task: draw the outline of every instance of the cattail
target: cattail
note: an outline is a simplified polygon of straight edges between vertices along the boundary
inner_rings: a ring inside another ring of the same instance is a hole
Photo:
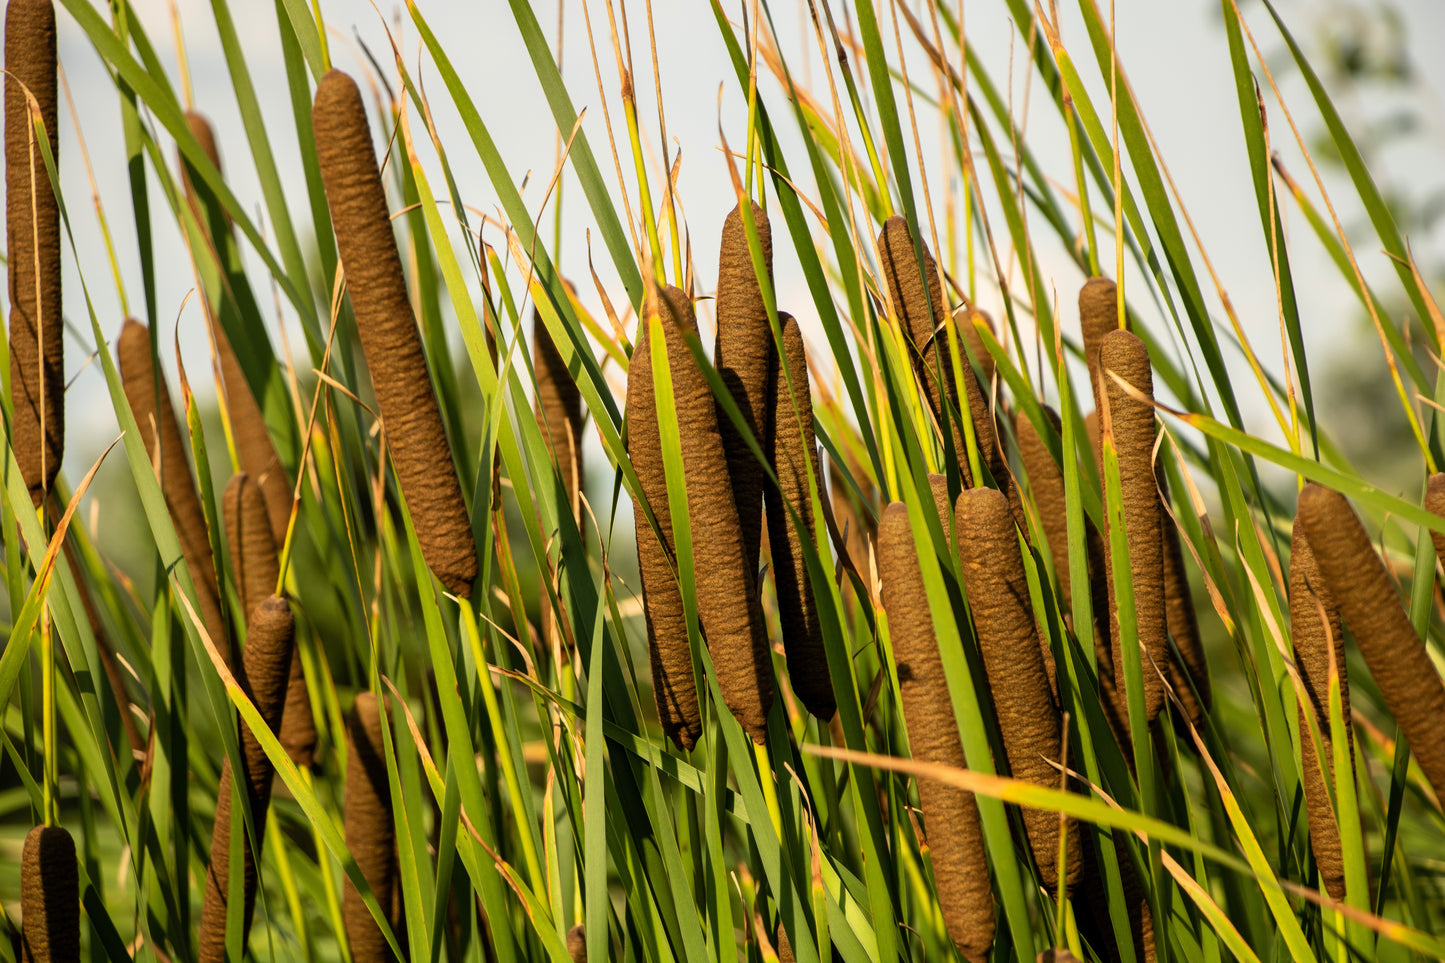
[[[566,935],[566,948],[572,963],[587,963],[587,950],[584,925],[579,923],[572,927]]]
[[[955,530],[965,588],[1009,766],[1013,776],[1041,786],[1057,787],[1059,772],[1052,764],[1062,763],[1062,720],[1052,694],[1029,598],[1029,591],[1016,532],[1005,496],[991,488],[961,492],[956,503]],[[1043,884],[1050,889],[1056,888],[1060,821],[1057,813],[1025,808],[1022,816]],[[1078,834],[1072,824],[1067,836],[1066,889],[1077,883],[1082,868]]]
[[[160,483],[192,581],[199,605],[199,615],[212,642],[229,664],[231,657],[229,639],[219,601],[219,593],[204,512],[195,485],[164,377],[154,369],[148,328],[129,318],[124,324],[117,343],[117,353],[124,390],[152,464],[158,464]]]
[[[255,606],[275,592],[279,579],[279,559],[269,526],[266,502],[260,489],[244,471],[236,474],[228,484],[223,497],[223,509],[232,567],[248,625]],[[293,647],[285,703],[278,738],[288,755],[299,767],[311,766],[316,740],[316,731],[298,645]]]
[[[468,597],[478,570],[475,541],[455,467],[446,455],[450,451],[407,291],[365,110],[355,82],[346,73],[332,69],[318,83],[313,109],[313,122],[320,169],[363,350],[370,371],[390,451],[426,563],[450,593]]]
[[[284,543],[293,503],[291,483],[266,426],[261,409],[224,330],[217,318],[213,305],[206,301],[204,305],[208,325],[215,343],[227,413],[237,454],[242,468],[260,488],[264,497],[272,538],[278,546]],[[221,164],[212,127],[204,116],[194,111],[187,111],[185,115],[189,128],[213,166],[220,170]],[[182,179],[189,203],[203,227],[207,226],[207,213],[199,200],[190,163],[181,160]],[[224,228],[230,231],[230,221],[228,215],[224,219]]]
[[[648,368],[635,399],[629,384],[630,438],[630,451],[649,502],[660,523],[669,512],[657,419],[665,416],[677,419],[687,491],[698,613],[722,697],[746,732],[760,745],[765,736],[767,714],[773,698],[769,647],[759,603],[747,589],[754,577],[744,558],[741,533],[711,391],[683,338],[697,331],[692,304],[683,291],[669,286],[657,293],[656,307],[664,332],[674,403],[672,412],[659,412],[652,382],[649,325],[644,324],[633,357]],[[654,655],[674,659],[680,675],[691,676],[680,597],[662,588],[659,611],[649,619],[667,618],[677,634],[669,638],[670,652],[657,645]],[[674,578],[665,559],[675,551],[670,522],[662,528],[668,544],[659,570],[652,561],[644,562],[657,573],[643,578],[644,595],[650,599],[656,583]],[[641,514],[637,516],[639,550],[656,542]],[[673,671],[667,667],[663,678],[670,685]]]
[[[1117,330],[1103,337],[1099,350],[1106,427],[1117,451],[1122,509],[1128,545],[1129,578],[1131,582],[1140,655],[1146,723],[1153,721],[1162,706],[1164,694],[1158,671],[1166,666],[1169,654],[1166,632],[1162,573],[1163,563],[1161,508],[1151,460],[1157,425],[1154,412],[1147,400],[1152,398],[1152,376],[1147,348],[1133,333]],[[1115,679],[1121,697],[1124,693],[1124,666],[1115,581],[1121,574],[1116,572],[1109,580],[1110,615]],[[1146,400],[1142,401],[1130,396],[1110,374],[1118,377]]]
[[[993,357],[988,351],[981,330],[986,330],[994,336],[995,330],[991,317],[985,312],[970,304],[961,305],[954,313],[953,319],[978,363],[982,377],[982,384],[986,390],[993,380],[996,372],[996,363]]]
[[[1064,479],[1059,466],[1029,418],[1021,412],[1016,418],[1015,430],[1020,458],[1026,471],[1040,525],[1047,541],[1058,584],[1057,602],[1061,612],[1067,614],[1071,611],[1072,591],[1067,530],[1067,511]],[[1051,653],[1045,652],[1044,663],[1054,697],[1058,698],[1057,672]],[[1059,416],[1051,407],[1042,406],[1043,414],[1058,433],[1061,427]]]
[[[1111,917],[1111,904],[1106,882],[1094,848],[1086,845],[1083,849],[1084,870],[1083,879],[1077,890],[1081,897],[1078,916],[1080,935],[1089,944],[1095,947],[1099,960],[1119,960],[1124,957],[1117,947],[1118,940]],[[1110,833],[1117,858],[1123,901],[1128,921],[1126,932],[1133,947],[1133,958],[1142,963],[1155,963],[1157,950],[1154,944],[1152,913],[1127,850],[1127,834],[1120,829]]]
[[[837,461],[829,460],[829,507],[848,562],[865,582],[869,579],[870,563],[873,546],[876,541],[876,525],[866,499],[861,508],[855,505],[851,487]],[[865,487],[865,491],[872,492],[871,485],[862,473],[855,471],[853,476],[857,484]],[[852,582],[845,578],[845,600],[852,600]]]
[[[534,367],[536,379],[535,417],[566,493],[568,509],[575,514],[579,511],[583,477],[582,448],[584,411],[580,391],[538,311],[534,311]],[[544,611],[540,623],[542,648],[551,651],[555,617],[551,612]],[[543,592],[544,610],[548,602]]]
[[[1445,517],[1445,473],[1437,473],[1430,476],[1427,483],[1427,490],[1424,502],[1425,509],[1435,515]],[[1431,530],[1430,534],[1438,559],[1445,564],[1445,533]]]
[[[716,317],[715,366],[752,435],[767,453],[773,414],[771,396],[778,367],[772,333],[759,278],[752,261],[746,228],[738,205],[727,216],[721,239],[715,311]],[[762,530],[762,511],[766,472],[730,418],[719,407],[717,419],[727,459],[728,472],[743,536],[744,559],[756,579]],[[771,229],[763,208],[749,201],[762,256],[763,271],[771,284],[772,266]]]
[[[671,561],[674,542],[661,446],[650,345],[650,326],[645,317],[639,328],[628,372],[626,405],[628,454],[638,478],[643,496],[652,509],[661,541],[638,506],[633,512],[655,702],[663,732],[682,749],[690,751],[701,734],[701,720],[683,602]],[[673,327],[667,337],[669,358],[681,345],[674,345],[680,336]],[[662,322],[666,330],[670,315],[662,311]]]
[[[906,506],[895,501],[884,511],[879,535],[878,563],[911,752],[916,761],[968,768],[953,712]],[[992,945],[995,925],[993,902],[977,807],[972,793],[935,780],[922,778],[918,783],[919,800],[927,829],[936,885],[947,932],[966,959],[973,961],[985,960]]]
[[[80,905],[76,848],[70,833],[59,826],[36,826],[29,831],[24,842],[20,869],[21,881],[21,960],[26,963],[78,963],[80,956]]]
[[[35,99],[53,159],[58,163],[56,23],[52,0],[10,0],[5,13],[5,142],[10,320],[10,371],[13,412],[11,440],[23,478],[37,508],[54,482],[64,451],[64,399],[63,328],[61,308],[61,247],[58,203],[33,126],[26,88]]]
[[[1393,584],[1362,525],[1343,495],[1311,482],[1300,494],[1298,512],[1324,584],[1338,607],[1345,625],[1349,626],[1389,710],[1394,715],[1422,771],[1439,798],[1445,798],[1445,738],[1440,737],[1440,721],[1445,718],[1445,686],[1400,603]]]
[[[1196,729],[1203,729],[1212,698],[1212,688],[1185,565],[1179,530],[1170,518],[1160,516],[1163,551],[1163,573],[1166,626],[1183,660],[1170,657],[1164,666],[1170,683],[1183,708],[1184,715]],[[1170,493],[1162,462],[1156,468],[1156,482],[1161,498],[1166,504]]]
[[[1333,762],[1328,691],[1331,659],[1339,681],[1344,733],[1354,759],[1348,682],[1341,619],[1336,605],[1320,574],[1301,521],[1297,516],[1293,529],[1289,579],[1289,604],[1292,640],[1296,663],[1308,701],[1298,706],[1303,781],[1311,845],[1322,881],[1333,899],[1345,899],[1345,873],[1338,829],[1324,772],[1329,770],[1333,781]],[[1328,770],[1320,769],[1309,720],[1315,721]]]
[[[347,767],[344,807],[345,842],[383,913],[391,914],[397,872],[395,830],[382,731],[383,722],[378,701],[372,692],[359,692],[347,728]],[[348,879],[343,892],[343,913],[348,941],[354,963],[383,963],[391,958],[390,947],[354,885]]]
[[[268,728],[274,730],[280,722],[294,640],[294,619],[288,602],[273,596],[258,604],[251,619],[237,680],[253,702]],[[233,775],[228,756],[222,767],[199,933],[199,960],[203,963],[221,963],[226,959],[225,946],[229,880],[231,832],[244,826],[238,815],[234,828],[231,809]],[[256,834],[253,846],[249,840],[242,845],[243,900],[243,945],[253,916],[257,877],[255,853],[260,851],[271,791],[273,768],[250,727],[241,725],[240,751],[244,769],[240,794],[248,808]]]
[[[1099,350],[1105,336],[1120,328],[1118,314],[1117,289],[1114,281],[1101,277],[1090,277],[1079,293],[1079,305],[1083,351],[1093,388],[1096,409],[1101,407],[1100,401],[1104,387],[1099,360]]]
[[[804,557],[804,544],[813,544],[816,532],[809,491],[809,477],[821,487],[805,346],[796,319],[782,313],[783,341],[786,361],[793,378],[791,389],[781,364],[771,393],[776,401],[771,417],[773,423],[771,460],[778,478],[778,488],[768,488],[767,523],[779,614],[789,674],[794,692],[813,715],[823,720],[831,719],[836,707],[819,617]],[[795,523],[791,513],[796,512],[802,528]]]

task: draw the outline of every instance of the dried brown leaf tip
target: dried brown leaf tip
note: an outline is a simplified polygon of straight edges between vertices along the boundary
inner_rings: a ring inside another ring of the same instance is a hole
[[[294,617],[286,600],[273,596],[259,603],[253,612],[237,680],[258,711],[268,728],[274,731],[281,719],[294,642]],[[222,767],[199,932],[199,958],[202,963],[222,963],[225,959],[226,920],[229,895],[231,836],[245,831],[240,814],[232,814],[233,774],[228,756]],[[245,768],[239,792],[258,836],[242,845],[243,934],[247,934],[253,916],[258,872],[254,854],[262,848],[274,769],[250,727],[241,722],[240,754]]]
[[[1058,766],[1062,760],[1062,718],[1055,703],[1033,614],[1017,534],[1005,495],[989,488],[961,492],[956,502],[955,529],[963,579],[990,688],[999,730],[1013,777],[1054,789],[1060,781]],[[1043,884],[1050,889],[1056,888],[1060,821],[1057,812],[1025,808],[1022,816]],[[1071,825],[1067,836],[1066,887],[1073,887],[1083,869],[1077,827]]]
[[[1164,693],[1159,671],[1166,667],[1169,659],[1164,598],[1161,506],[1153,468],[1153,449],[1157,428],[1152,404],[1152,375],[1148,352],[1142,341],[1128,331],[1114,330],[1102,339],[1099,352],[1105,419],[1117,453],[1121,503],[1128,548],[1128,561],[1139,644],[1146,720],[1151,723],[1163,706]],[[1114,674],[1121,697],[1124,693],[1123,655],[1117,602],[1113,589],[1120,574],[1115,572],[1109,581]]]
[[[1398,598],[1394,584],[1353,509],[1341,493],[1310,482],[1300,494],[1298,511],[1324,585],[1336,603],[1344,623],[1350,630],[1390,712],[1394,715],[1422,771],[1439,798],[1445,799],[1445,739],[1439,725],[1445,714],[1445,686]]]
[[[1345,873],[1338,826],[1330,800],[1332,794],[1326,779],[1334,779],[1328,691],[1332,663],[1339,680],[1344,731],[1350,742],[1350,759],[1353,753],[1349,691],[1341,618],[1334,599],[1321,576],[1301,520],[1297,516],[1293,529],[1289,578],[1289,603],[1292,643],[1297,666],[1307,699],[1298,706],[1303,781],[1311,845],[1322,882],[1333,898],[1343,900],[1345,895]],[[1321,769],[1312,732],[1318,733],[1327,768]]]
[[[63,335],[61,304],[61,245],[58,203],[34,128],[28,89],[43,125],[52,159],[58,164],[56,18],[51,0],[9,0],[5,17],[5,156],[10,355],[10,384],[14,415],[11,427],[11,440],[20,469],[34,504],[39,506],[52,485],[63,456],[65,429]]]
[[[771,394],[774,398],[772,452],[771,458],[779,485],[768,489],[767,523],[779,614],[792,689],[812,714],[825,721],[833,716],[836,707],[816,600],[804,557],[804,546],[815,544],[816,527],[809,488],[809,478],[821,489],[806,353],[801,332],[795,318],[782,314],[786,370],[781,364]],[[791,372],[791,386],[785,373]]]
[[[767,453],[773,418],[772,402],[777,363],[773,335],[741,208],[735,206],[726,219],[722,234],[715,310],[717,327],[714,363],[749,431]],[[762,525],[762,511],[766,472],[731,419],[719,408],[717,419],[727,458],[730,481],[743,536],[744,558],[753,573],[758,571]],[[761,207],[749,201],[762,259],[763,276],[772,281],[772,241],[768,217]]]
[[[358,693],[347,727],[347,766],[344,808],[345,843],[384,914],[389,914],[393,906],[397,869],[395,831],[383,736],[383,721],[378,701],[372,692]],[[357,963],[385,963],[393,958],[388,944],[356,887],[347,879],[343,896],[343,917],[352,959]],[[387,920],[394,927],[397,918]]]
[[[898,678],[911,754],[915,760],[960,768],[968,768],[953,712],[906,506],[900,501],[886,507],[880,525],[878,559],[884,605]],[[948,934],[965,958],[973,962],[986,959],[993,942],[995,922],[991,885],[974,794],[926,777],[917,784],[939,903]]]
[[[75,844],[69,832],[59,826],[35,826],[25,837],[20,868],[21,898],[21,960],[25,963],[78,963],[80,956],[80,902]]]
[[[215,647],[231,662],[230,641],[220,606],[218,585],[203,508],[196,490],[186,450],[164,377],[156,374],[147,326],[127,319],[117,341],[118,366],[124,390],[152,465],[158,466],[160,484],[196,593],[203,624]]]
[[[479,567],[471,526],[454,463],[438,455],[450,451],[414,315],[412,311],[363,102],[355,82],[346,73],[332,69],[319,82],[312,110],[319,166],[363,350],[369,368],[393,462],[427,565],[450,593],[469,597]]]

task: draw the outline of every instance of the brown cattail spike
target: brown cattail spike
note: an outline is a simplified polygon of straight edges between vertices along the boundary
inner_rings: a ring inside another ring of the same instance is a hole
[[[773,699],[770,652],[759,603],[745,591],[754,577],[743,556],[742,534],[733,497],[712,393],[684,340],[686,334],[696,335],[696,320],[690,300],[683,291],[669,286],[656,294],[656,307],[664,335],[673,391],[674,410],[665,414],[654,406],[653,418],[675,417],[678,425],[687,493],[698,613],[723,699],[748,734],[760,745],[765,738],[767,715]],[[656,443],[657,465],[648,467],[664,485],[659,497],[648,494],[655,513],[668,511],[659,439]],[[638,439],[644,449],[654,444],[651,434]],[[650,337],[637,343],[651,352]],[[639,532],[639,544],[652,535]]]
[[[152,464],[159,467],[160,483],[199,602],[199,614],[214,646],[230,661],[230,644],[220,606],[218,587],[204,513],[191,472],[190,465],[164,377],[156,376],[147,327],[133,320],[125,321],[117,343],[117,353],[124,390]]]
[[[576,500],[582,487],[582,466],[581,449],[584,412],[580,391],[538,311],[534,311],[534,366],[536,377],[535,416],[567,494],[567,503],[574,513],[581,509]]]
[[[61,301],[61,247],[58,203],[34,129],[27,89],[43,122],[52,159],[58,164],[56,18],[51,0],[10,0],[5,13],[5,157],[10,319],[10,379],[14,416],[11,428],[12,446],[33,502],[38,508],[55,479],[64,451],[65,387]]]
[[[1293,530],[1289,579],[1289,603],[1292,639],[1296,662],[1307,699],[1298,706],[1303,780],[1311,844],[1322,882],[1333,899],[1345,899],[1345,875],[1339,832],[1326,781],[1326,771],[1333,780],[1333,763],[1328,691],[1331,660],[1339,680],[1344,731],[1350,742],[1350,756],[1353,760],[1348,681],[1341,619],[1333,598],[1321,577],[1300,518],[1296,519]],[[1328,770],[1320,768],[1312,732],[1317,732]]]
[[[368,364],[392,458],[426,563],[449,592],[468,597],[478,570],[475,541],[454,463],[441,455],[450,451],[407,290],[363,102],[355,82],[346,73],[332,69],[319,82],[313,106],[313,121],[320,170],[362,346]]]
[[[572,963],[587,963],[587,950],[584,925],[579,923],[572,927],[566,935],[566,947]]]
[[[1026,471],[1040,527],[1047,541],[1058,584],[1057,603],[1061,611],[1067,614],[1071,611],[1072,589],[1067,532],[1067,511],[1065,485],[1060,467],[1030,419],[1021,411],[1014,422],[1020,458]],[[1044,664],[1056,699],[1058,691],[1056,673],[1051,654],[1045,654]],[[1058,433],[1061,427],[1059,416],[1051,407],[1041,406],[1044,416]]]
[[[1029,599],[1029,591],[1016,532],[1006,497],[990,488],[961,492],[956,504],[955,529],[964,583],[1010,769],[1014,777],[1048,788],[1058,787],[1062,757],[1062,720],[1050,688]],[[1024,809],[1024,822],[1043,885],[1052,890],[1058,884],[1059,815],[1046,810]],[[1066,888],[1077,883],[1082,866],[1078,832],[1072,825],[1067,835]]]
[[[878,566],[912,757],[917,761],[968,768],[953,712],[906,506],[895,501],[884,511],[879,534]],[[993,942],[995,923],[993,901],[976,802],[970,792],[928,778],[918,782],[919,799],[927,833],[939,903],[948,933],[965,958],[974,962],[986,959]]]
[[[1426,510],[1438,516],[1445,517],[1445,473],[1437,473],[1430,476],[1427,483],[1427,490],[1424,501],[1424,506]],[[1445,534],[1431,529],[1430,534],[1438,559],[1445,564]]]
[[[258,604],[253,614],[237,679],[271,731],[280,723],[294,641],[294,619],[287,601],[273,596]],[[221,963],[226,959],[225,941],[228,900],[231,835],[244,829],[238,813],[233,821],[231,807],[233,775],[228,757],[222,767],[199,933],[199,960],[203,963]],[[274,769],[249,726],[241,724],[240,752],[244,767],[240,796],[248,808],[257,839],[242,842],[243,900],[243,934],[248,932],[253,914],[258,870],[253,853],[260,851],[270,797]]]
[[[1164,694],[1159,672],[1167,666],[1169,656],[1164,605],[1161,509],[1152,460],[1157,421],[1152,407],[1152,377],[1148,352],[1142,341],[1128,331],[1113,331],[1102,339],[1099,350],[1105,417],[1117,454],[1120,479],[1121,507],[1127,536],[1129,573],[1114,573],[1109,581],[1114,670],[1121,696],[1124,690],[1125,676],[1118,608],[1113,590],[1118,577],[1127,577],[1131,581],[1140,654],[1146,722],[1152,722],[1162,707]],[[1135,397],[1120,384],[1120,380],[1144,400]]]
[[[391,913],[396,879],[395,831],[382,729],[383,723],[377,699],[371,692],[359,692],[347,728],[348,751],[344,815],[345,843],[383,912]],[[384,963],[392,958],[388,943],[357,890],[348,879],[343,893],[343,914],[348,941],[354,963]]]
[[[778,488],[768,490],[767,525],[779,614],[790,679],[795,693],[812,714],[825,721],[833,716],[836,706],[819,617],[804,557],[804,544],[814,544],[816,531],[809,488],[809,477],[821,487],[806,354],[803,339],[795,318],[782,313],[783,343],[787,367],[777,366],[778,376],[771,392],[775,400],[771,459],[778,477]],[[785,372],[791,372],[791,387]]]
[[[757,271],[751,256],[746,228],[739,205],[728,214],[722,233],[716,303],[715,367],[749,429],[766,454],[774,414],[770,407],[777,364],[772,332]],[[744,560],[755,577],[758,569],[766,472],[730,418],[719,408],[717,419],[727,458],[729,476],[743,537]],[[771,285],[772,259],[771,229],[763,208],[749,202],[761,252],[764,275]]]
[[[990,336],[996,336],[992,320],[988,314],[974,306],[966,304],[958,308],[954,313],[954,321],[978,364],[983,386],[986,391],[994,378],[997,363],[987,349],[982,332],[986,330]]]
[[[1117,288],[1114,281],[1101,277],[1091,277],[1080,290],[1079,303],[1083,350],[1093,387],[1096,408],[1100,407],[1100,399],[1103,388],[1098,357],[1099,349],[1105,336],[1120,328],[1118,317]]]
[[[1184,711],[1185,716],[1196,729],[1203,730],[1212,698],[1212,688],[1185,564],[1180,533],[1172,518],[1165,515],[1161,517],[1166,624],[1168,632],[1179,650],[1180,659],[1170,658],[1165,666],[1170,683]],[[1163,504],[1167,504],[1169,488],[1162,461],[1156,467],[1156,481]]]
[[[21,963],[78,963],[80,956],[79,910],[80,906],[76,849],[70,833],[59,826],[36,826],[26,835],[21,860]]]
[[[655,702],[663,732],[684,750],[690,750],[701,735],[701,720],[682,598],[672,565],[673,528],[668,503],[665,469],[662,454],[654,380],[650,324],[642,320],[629,366],[626,406],[628,454],[659,529],[656,535],[640,507],[634,506],[634,526],[642,588]],[[668,359],[680,347],[685,351],[676,330],[667,330]],[[666,331],[670,315],[665,312],[660,315]]]
[[[1340,493],[1313,483],[1306,485],[1299,498],[1299,514],[1325,586],[1338,606],[1345,625],[1349,627],[1390,712],[1394,715],[1424,775],[1440,798],[1445,799],[1445,741],[1440,730],[1440,720],[1445,718],[1445,687],[1421,640],[1415,632],[1397,596],[1395,587],[1353,509]]]

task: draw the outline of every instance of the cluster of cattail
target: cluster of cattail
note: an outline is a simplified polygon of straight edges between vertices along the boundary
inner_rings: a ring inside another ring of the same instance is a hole
[[[775,338],[764,291],[771,286],[771,232],[765,211],[752,203],[729,213],[722,235],[716,308],[717,334],[714,356],[718,373],[742,419],[739,426],[714,396],[685,339],[696,336],[695,311],[686,293],[671,286],[651,293],[628,371],[628,452],[652,517],[639,505],[634,514],[655,697],[663,730],[677,745],[690,750],[701,732],[701,719],[682,593],[659,419],[672,418],[679,431],[698,618],[723,700],[747,733],[761,745],[774,695],[773,674],[761,599],[760,566],[765,509],[777,604],[792,691],[811,713],[826,721],[834,715],[835,699],[806,558],[818,530],[810,493],[821,489],[806,352],[796,320],[781,311],[776,316],[780,338]],[[658,319],[673,394],[671,410],[660,411],[655,373],[652,318]],[[749,222],[762,260],[755,262],[749,239]]]

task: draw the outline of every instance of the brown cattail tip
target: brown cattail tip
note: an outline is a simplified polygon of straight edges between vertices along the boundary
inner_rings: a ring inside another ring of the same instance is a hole
[[[379,703],[374,694],[366,690],[357,695],[347,729],[348,751],[344,813],[345,842],[384,913],[391,913],[396,874],[395,855],[395,834],[384,745],[383,724]],[[381,963],[390,959],[388,943],[356,889],[348,880],[343,893],[343,918],[353,959],[358,963]]]
[[[243,613],[249,622],[254,607],[274,593],[279,579],[279,564],[269,522],[265,500],[258,485],[244,472],[238,472],[227,485],[223,497],[223,510],[232,570],[241,599]]]
[[[478,571],[478,558],[470,521],[449,447],[408,293],[363,101],[355,82],[345,73],[332,69],[319,81],[312,110],[318,162],[363,350],[371,374],[391,456],[428,567],[449,592],[469,597]]]
[[[1131,332],[1117,329],[1106,334],[1099,343],[1099,361],[1104,389],[1115,390],[1119,388],[1118,382],[1110,374],[1143,395],[1152,396],[1152,374],[1148,350],[1143,341]]]
[[[566,935],[566,948],[572,963],[587,963],[587,949],[584,925],[579,923],[571,928]]]
[[[986,346],[983,334],[985,330],[992,336],[996,337],[996,330],[990,317],[987,313],[970,304],[965,304],[954,313],[955,322],[978,363],[985,387],[992,381],[996,368],[996,363]]]
[[[80,960],[78,871],[75,844],[69,832],[58,826],[36,826],[27,835],[24,843],[21,867],[21,958],[28,963],[60,963]]]
[[[1428,480],[1424,506],[1426,510],[1445,519],[1445,473],[1437,473],[1430,476]],[[1438,558],[1445,564],[1445,533],[1433,530],[1430,534]]]
[[[191,134],[196,138],[203,152],[214,167],[220,170],[220,157],[213,129],[207,118],[198,111],[188,110],[184,116]]]
[[[1092,277],[1084,285],[1079,294],[1080,321],[1086,360],[1093,369],[1093,359],[1104,336],[1113,331],[1119,329],[1116,285],[1113,281],[1102,277]]]
[[[720,299],[724,288],[733,284],[742,285],[741,290],[757,289],[758,283],[751,256],[746,225],[742,216],[741,205],[737,205],[727,214],[722,234],[719,270],[719,295]],[[763,256],[764,268],[770,272],[772,268],[772,243],[770,223],[766,213],[756,202],[750,202],[751,213]]]
[[[941,285],[935,261],[926,242],[921,242],[922,256],[921,267],[914,245],[914,238],[904,217],[895,214],[886,221],[878,239],[878,246],[887,285],[899,320],[904,325],[904,333],[920,351],[947,316]]]

